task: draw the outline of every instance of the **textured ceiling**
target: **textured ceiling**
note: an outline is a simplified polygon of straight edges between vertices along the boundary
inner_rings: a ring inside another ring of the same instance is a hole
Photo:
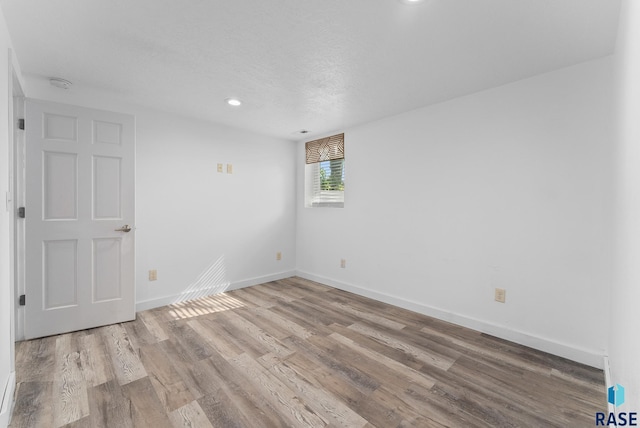
[[[304,138],[294,132],[304,128],[312,131],[306,138],[362,123],[611,54],[614,50],[620,0],[427,0],[411,5],[395,0],[0,0],[23,74],[45,77],[59,76],[75,83],[71,90],[97,89],[134,103],[293,140]],[[244,100],[242,108],[230,108],[223,99],[233,96]]]

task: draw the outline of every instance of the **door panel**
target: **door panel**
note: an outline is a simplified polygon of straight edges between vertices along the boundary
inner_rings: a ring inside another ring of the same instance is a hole
[[[71,116],[65,116],[49,113],[44,113],[43,118],[44,127],[43,134],[45,140],[56,140],[73,142],[77,142],[77,134],[78,126],[77,122],[78,118]]]
[[[56,240],[54,241],[43,241],[43,251],[44,273],[43,277],[44,309],[49,310],[78,305],[77,280],[77,240]]]
[[[121,287],[121,276],[122,242],[121,238],[99,238],[93,240],[93,294],[92,298],[94,303],[122,298]]]
[[[78,186],[77,177],[77,154],[73,153],[64,153],[43,151],[44,197],[44,220],[77,220],[77,190]]]
[[[121,158],[108,157],[102,156],[93,156],[93,182],[94,186],[93,193],[93,202],[94,200],[93,215],[93,219],[122,219],[121,210]]]
[[[94,143],[106,144],[121,145],[122,143],[122,124],[118,123],[112,123],[95,120],[94,123]]]
[[[131,320],[135,318],[134,289],[134,251],[135,229],[128,232],[116,231],[126,224],[134,225],[134,164],[135,122],[133,116],[35,100],[26,100],[26,158],[25,279],[26,285],[25,338],[33,338]]]

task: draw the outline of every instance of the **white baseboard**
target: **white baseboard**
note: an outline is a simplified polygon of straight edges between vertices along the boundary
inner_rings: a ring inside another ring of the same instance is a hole
[[[608,395],[608,389],[614,385],[612,380],[610,364],[608,355],[603,356],[603,368],[605,380],[605,386]],[[615,407],[612,403],[608,403],[608,413],[615,413]]]
[[[252,278],[236,282],[191,290],[186,290],[183,292],[173,295],[136,302],[136,312],[142,311],[172,304],[184,301],[207,296],[268,282],[278,280],[295,276],[296,272],[292,270],[277,273],[260,277]]]
[[[565,344],[543,337],[509,328],[509,327],[473,318],[420,303],[414,302],[398,297],[335,280],[299,270],[295,273],[300,277],[322,283],[333,287],[397,306],[419,313],[488,334],[526,346],[546,352],[603,370],[603,351],[593,350]]]
[[[10,422],[13,409],[15,388],[16,386],[15,380],[16,382],[15,372],[11,372],[7,381],[7,384],[3,386],[2,391],[2,401],[0,404],[0,428],[6,428]]]

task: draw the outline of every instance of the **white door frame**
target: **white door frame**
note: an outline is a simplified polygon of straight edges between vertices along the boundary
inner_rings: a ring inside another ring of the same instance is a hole
[[[14,260],[12,264],[15,272],[13,276],[14,290],[13,300],[14,308],[14,317],[15,327],[14,332],[15,336],[14,339],[19,341],[24,339],[24,309],[17,304],[18,296],[25,294],[25,264],[24,239],[25,235],[24,225],[24,221],[16,215],[18,208],[24,206],[24,166],[25,132],[17,128],[17,123],[18,119],[24,119],[25,115],[24,107],[25,105],[25,97],[21,87],[18,93],[14,90],[12,120],[13,126],[12,130],[13,142],[13,191],[14,207],[13,213],[14,219],[13,224],[14,230],[13,235],[14,243],[13,248]],[[16,77],[13,81],[17,81]]]
[[[18,72],[13,64],[13,52],[10,52],[10,94],[12,98],[10,105],[10,126],[12,153],[11,165],[12,177],[13,210],[11,214],[13,218],[12,225],[13,230],[12,237],[12,257],[12,281],[14,285],[12,300],[12,317],[14,321],[13,332],[14,336],[12,342],[19,340],[21,323],[17,315],[22,311],[16,311],[16,298],[24,287],[24,226],[17,214],[17,210],[24,202],[24,194],[20,194],[24,188],[23,178],[24,158],[24,131],[18,129],[18,119],[24,118],[24,112],[25,94],[18,76]]]
[[[8,123],[9,152],[8,156],[9,178],[9,187],[6,202],[9,211],[10,281],[13,286],[9,287],[9,308],[0,308],[0,310],[9,312],[10,323],[10,367],[11,371],[6,389],[0,392],[0,426],[9,425],[14,404],[13,398],[15,389],[15,357],[16,321],[15,298],[20,276],[18,267],[20,263],[21,254],[18,248],[18,237],[19,231],[16,212],[17,203],[16,194],[18,177],[17,168],[18,157],[17,148],[17,137],[20,133],[17,129],[17,117],[22,116],[24,103],[24,92],[20,81],[18,68],[12,50],[8,49],[8,101],[8,115],[6,119]]]

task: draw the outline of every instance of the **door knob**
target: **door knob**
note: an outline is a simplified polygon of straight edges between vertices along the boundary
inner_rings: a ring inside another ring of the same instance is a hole
[[[117,231],[126,232],[130,232],[132,229],[129,225],[125,225],[122,227],[114,230]]]

